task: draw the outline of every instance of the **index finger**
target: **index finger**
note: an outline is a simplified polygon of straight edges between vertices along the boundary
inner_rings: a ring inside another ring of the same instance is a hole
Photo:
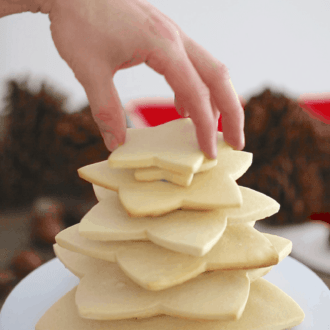
[[[214,57],[196,42],[183,33],[183,38],[187,53],[191,61],[201,78],[209,89],[216,106],[222,115],[222,123],[224,139],[237,150],[242,150],[245,144],[244,131],[244,111],[232,84],[227,68],[219,60]]]

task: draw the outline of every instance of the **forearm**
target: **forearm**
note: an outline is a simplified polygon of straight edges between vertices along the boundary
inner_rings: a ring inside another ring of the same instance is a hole
[[[15,14],[25,12],[31,12],[36,13],[40,11],[41,5],[41,0],[0,0],[0,18],[6,16],[13,14]]]

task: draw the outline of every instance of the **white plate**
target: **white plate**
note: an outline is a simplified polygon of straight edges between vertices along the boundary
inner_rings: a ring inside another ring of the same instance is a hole
[[[79,283],[79,279],[66,269],[59,260],[55,258],[37,269],[20,282],[11,293],[3,306],[0,316],[0,329],[5,330],[34,330],[35,325],[41,316],[46,312],[48,308],[67,292]],[[276,285],[288,294],[299,304],[306,314],[306,317],[303,323],[295,328],[295,330],[309,330],[313,329],[322,330],[330,330],[330,291],[321,279],[313,272],[305,266],[291,257],[287,257],[264,278]]]
[[[281,226],[272,226],[266,225],[261,221],[256,222],[255,228],[262,232],[265,232],[286,238],[292,241],[293,245],[292,256],[314,270],[330,275],[330,246],[328,241],[329,237],[329,230],[330,226],[322,222],[308,222],[300,224]]]

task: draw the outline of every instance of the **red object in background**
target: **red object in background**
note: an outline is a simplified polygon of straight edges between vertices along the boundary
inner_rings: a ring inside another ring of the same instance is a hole
[[[306,94],[299,99],[298,101],[300,106],[304,109],[308,111],[311,116],[320,120],[328,124],[330,123],[330,96],[329,92],[324,94],[320,94],[316,95],[312,94],[309,98],[309,94]]]
[[[153,102],[151,97],[150,99],[143,99],[140,103],[138,99],[134,104],[134,109],[130,109],[131,113],[132,111],[141,118],[142,118],[146,125],[152,127],[157,126],[176,119],[183,118],[177,112],[173,102],[173,105],[167,100],[162,103],[161,101]],[[314,94],[306,94],[298,100],[299,104],[303,109],[307,110],[310,115],[326,123],[330,123],[330,93],[323,93],[318,96]],[[218,126],[218,130],[222,131],[221,115],[220,115]]]
[[[310,217],[311,220],[314,221],[321,221],[326,223],[330,225],[330,213],[328,212],[326,213],[313,213]]]
[[[174,105],[173,106],[169,105],[155,104],[144,104],[142,105],[138,105],[135,110],[144,120],[148,125],[152,127],[157,126],[176,119],[183,118],[183,117],[178,114]]]
[[[154,104],[150,103],[150,104],[137,105],[135,109],[135,113],[142,117],[144,121],[147,125],[152,127],[160,125],[173,120],[184,118],[178,114],[174,105],[164,104]],[[222,132],[221,115],[219,119],[218,130]]]
[[[309,94],[311,95],[306,94],[299,99],[299,104],[303,109],[307,110],[310,115],[315,118],[330,125],[330,96],[329,92],[324,94]],[[330,225],[330,213],[314,213],[310,216],[310,220],[315,221],[321,221],[326,223]]]

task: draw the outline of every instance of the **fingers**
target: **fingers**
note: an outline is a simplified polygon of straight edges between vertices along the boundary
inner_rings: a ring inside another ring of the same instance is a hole
[[[117,148],[117,146],[125,142],[126,128],[126,119],[119,96],[113,82],[113,75],[111,69],[106,65],[102,66],[99,61],[94,67],[90,61],[89,63],[90,71],[86,67],[82,77],[82,70],[80,70],[80,77],[78,79],[82,84],[85,89],[90,105],[93,117],[99,128],[104,140],[106,147],[111,151]]]
[[[179,42],[173,43],[164,51],[153,53],[149,56],[147,63],[151,68],[163,75],[175,93],[179,110],[182,108],[189,114],[196,127],[196,134],[201,150],[205,153],[208,158],[216,158],[217,154],[216,142],[217,136],[217,131],[215,127],[215,120],[210,99],[209,91],[201,79],[199,75],[190,61],[183,47]]]
[[[222,121],[224,140],[238,150],[242,150],[245,144],[244,131],[244,112],[238,97],[234,89],[229,76],[228,71],[225,66],[193,40],[185,35],[183,35],[184,44],[189,58],[203,81],[209,89],[212,97],[214,100],[214,106],[219,110],[222,115]]]

